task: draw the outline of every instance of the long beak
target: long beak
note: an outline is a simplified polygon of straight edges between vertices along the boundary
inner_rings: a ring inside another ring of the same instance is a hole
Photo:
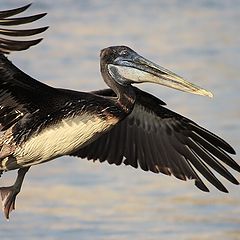
[[[134,52],[134,55],[131,55],[131,58],[123,59],[117,59],[115,63],[108,66],[110,73],[115,79],[120,81],[120,83],[140,83],[147,82],[154,83],[162,85],[182,91],[210,97],[214,97],[212,93],[194,84],[187,81],[181,77],[170,71],[142,57]]]

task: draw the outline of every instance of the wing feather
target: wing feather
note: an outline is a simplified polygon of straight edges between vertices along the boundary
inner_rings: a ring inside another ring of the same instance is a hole
[[[29,4],[25,5],[25,6],[13,9],[0,11],[0,19],[6,18],[12,16],[13,16],[20,13],[24,11],[32,5],[30,4]]]
[[[235,184],[240,184],[237,180],[221,162],[240,172],[240,167],[227,153],[234,154],[234,149],[222,139],[188,119],[163,107],[161,101],[153,96],[136,88],[136,102],[133,111],[123,120],[117,125],[89,145],[70,154],[74,156],[85,157],[89,159],[100,159],[101,162],[105,161],[119,165],[123,162],[136,168],[139,167],[147,172],[149,170],[155,173],[161,172],[168,175],[173,175],[181,180],[194,179],[197,187],[204,191],[210,191],[200,177],[200,174],[209,182],[221,191],[227,192],[226,188],[214,174],[212,170],[218,173],[231,182]],[[108,89],[107,92],[101,91],[102,96],[111,95]]]
[[[14,26],[30,23],[38,20],[46,15],[46,13],[43,13],[30,16],[10,18],[10,17],[18,14],[24,11],[28,8],[29,8],[31,4],[27,5],[19,8],[9,10],[1,11],[0,12],[0,26],[7,26],[16,27]],[[38,44],[42,39],[42,38],[35,39],[31,40],[21,40],[2,38],[1,36],[0,41],[0,53],[5,54],[7,54],[13,51],[18,51],[25,50],[34,45]],[[0,35],[15,37],[22,37],[31,36],[44,32],[49,27],[39,27],[41,28],[29,29],[14,29],[0,28]]]

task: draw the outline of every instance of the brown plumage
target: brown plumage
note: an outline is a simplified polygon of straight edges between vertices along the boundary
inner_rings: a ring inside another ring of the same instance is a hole
[[[190,120],[164,107],[165,103],[152,95],[132,86],[133,83],[152,82],[187,92],[208,96],[213,96],[210,92],[192,84],[168,70],[157,65],[142,57],[127,46],[115,46],[102,49],[100,56],[100,66],[103,79],[111,89],[106,89],[88,93],[56,88],[51,87],[36,80],[24,73],[8,60],[5,55],[11,52],[24,50],[40,42],[42,38],[18,41],[18,37],[34,36],[45,31],[47,27],[31,29],[10,29],[3,27],[0,32],[4,37],[0,39],[0,175],[5,171],[19,169],[16,181],[12,186],[0,188],[5,217],[9,219],[9,214],[15,207],[15,198],[20,191],[25,174],[31,166],[48,161],[63,155],[68,155],[95,160],[106,161],[111,164],[119,165],[123,163],[147,171],[172,175],[182,180],[194,179],[197,187],[204,191],[209,191],[200,175],[222,192],[227,192],[226,188],[213,173],[212,169],[234,184],[240,184],[228,169],[228,167],[240,172],[240,167],[228,154],[235,154],[234,149],[224,140]],[[45,13],[27,17],[11,17],[26,10],[30,5],[19,8],[0,12],[0,25],[7,26],[20,25],[33,22],[43,17]],[[7,37],[16,37],[16,41]]]

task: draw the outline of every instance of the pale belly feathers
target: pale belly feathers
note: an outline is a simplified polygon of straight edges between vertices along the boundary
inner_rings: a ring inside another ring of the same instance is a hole
[[[28,166],[38,164],[52,159],[64,155],[66,155],[77,149],[84,146],[84,144],[93,139],[100,133],[105,131],[111,127],[118,122],[118,119],[113,117],[108,119],[109,120],[104,120],[96,116],[93,116],[86,113],[86,114],[69,119],[65,119],[55,125],[50,126],[38,134],[31,137],[28,141],[17,148],[13,156],[16,158],[16,163],[21,166]]]

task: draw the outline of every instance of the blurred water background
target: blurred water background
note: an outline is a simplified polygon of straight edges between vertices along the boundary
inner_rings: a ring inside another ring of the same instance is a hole
[[[147,58],[183,76],[187,79],[214,92],[215,97],[211,99],[192,95],[149,84],[138,86],[157,96],[168,103],[168,107],[190,118],[226,139],[236,150],[238,154],[234,158],[240,163],[240,79],[239,75],[240,63],[240,1],[230,0],[201,1],[161,0],[118,1],[104,0],[61,0],[55,1],[39,0],[34,2],[28,14],[48,12],[47,16],[34,26],[50,25],[50,29],[43,35],[45,39],[41,44],[25,52],[12,54],[9,58],[18,66],[32,76],[50,85],[86,91],[106,87],[99,74],[99,49],[112,45],[128,45]],[[210,187],[212,193],[204,193],[195,188],[192,182],[182,182],[171,177],[149,173],[123,166],[117,167],[106,164],[93,163],[83,159],[63,157],[48,163],[32,167],[26,178],[22,191],[17,200],[17,211],[13,212],[9,223],[0,214],[0,239],[45,239],[49,240],[62,239],[90,239],[122,240],[129,239],[150,240],[159,239],[177,240],[240,239],[240,189],[223,180],[230,193],[225,195]],[[16,8],[30,2],[25,0],[0,0],[0,9]],[[0,181],[0,186],[9,184],[14,180],[16,172],[4,174]],[[240,180],[239,173],[236,177]]]

